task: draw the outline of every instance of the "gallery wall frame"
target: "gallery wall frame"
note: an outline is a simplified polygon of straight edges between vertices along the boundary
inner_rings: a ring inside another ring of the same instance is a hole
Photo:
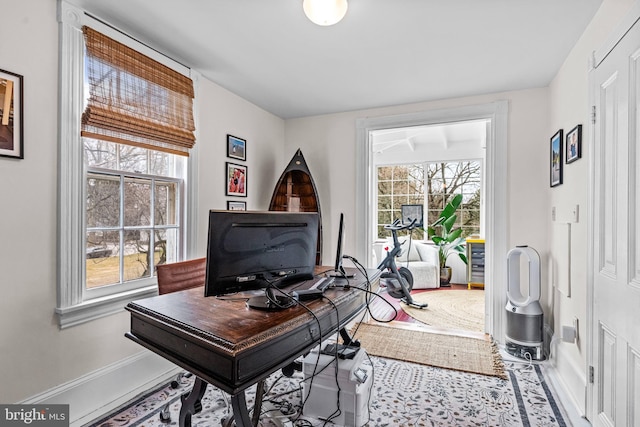
[[[227,157],[244,161],[246,161],[246,140],[229,134],[227,134]]]
[[[246,211],[246,202],[242,201],[227,201],[227,210],[242,211]]]
[[[559,129],[550,139],[550,186],[554,187],[562,184],[563,180],[563,130]]]
[[[579,124],[566,134],[566,139],[565,160],[566,164],[571,163],[581,158],[582,150],[582,125]]]
[[[226,162],[226,175],[225,179],[226,193],[227,196],[234,196],[247,197],[247,166],[235,164],[230,162]]]
[[[24,159],[23,114],[23,76],[4,70],[0,69],[0,156],[20,159]]]

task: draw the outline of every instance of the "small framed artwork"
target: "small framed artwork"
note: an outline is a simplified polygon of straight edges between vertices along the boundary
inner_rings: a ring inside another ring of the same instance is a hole
[[[562,184],[563,176],[563,163],[562,158],[563,149],[562,145],[563,141],[563,130],[561,129],[553,135],[550,140],[550,186],[553,187]]]
[[[235,164],[228,162],[226,164],[226,196],[238,196],[247,197],[247,167],[242,165]]]
[[[581,136],[582,125],[578,125],[566,134],[566,149],[565,158],[566,164],[571,163],[581,158],[582,143]]]
[[[24,159],[23,144],[23,76],[0,69],[0,156]]]
[[[238,211],[245,211],[246,209],[246,202],[242,201],[227,201],[227,210]]]
[[[227,134],[227,157],[245,161],[246,159],[246,140]]]

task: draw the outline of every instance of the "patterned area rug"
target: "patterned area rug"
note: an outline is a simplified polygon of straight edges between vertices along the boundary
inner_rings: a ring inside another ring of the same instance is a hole
[[[363,323],[357,326],[357,332],[353,328],[352,333],[370,354],[377,356],[467,372],[506,378],[503,362],[496,345],[486,336],[482,339],[473,338],[462,336],[426,332],[409,326],[402,328]]]
[[[373,377],[368,406],[370,413],[363,416],[369,420],[367,426],[505,426],[566,426],[565,416],[545,378],[541,366],[506,361],[508,380],[375,357],[370,357],[364,363],[373,367]],[[87,426],[109,427],[132,426],[158,427],[177,424],[181,395],[189,390],[193,383],[193,377],[181,377],[176,389],[167,384],[148,392],[102,419]],[[289,379],[276,372],[267,381],[266,394],[260,426],[314,427],[325,425],[324,421],[300,416],[302,375],[298,373]],[[228,395],[209,385],[202,402],[203,410],[192,417],[192,425],[200,427],[220,426],[229,415],[231,406]],[[159,415],[166,405],[169,409],[170,421],[163,423]],[[251,406],[255,393],[255,387],[247,390],[247,401]],[[328,414],[334,411],[327,408]]]
[[[469,290],[442,290],[412,294],[413,299],[421,303],[428,302],[428,307],[421,309],[414,308],[403,303],[402,308],[408,315],[419,321],[428,325],[450,329],[484,332],[485,296],[483,290],[473,289]]]

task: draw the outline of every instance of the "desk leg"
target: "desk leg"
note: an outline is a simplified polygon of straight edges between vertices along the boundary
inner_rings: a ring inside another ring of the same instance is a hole
[[[179,427],[191,427],[191,416],[196,413],[200,412],[202,408],[201,400],[206,390],[208,383],[196,376],[195,382],[192,390],[185,398],[184,394],[181,398],[182,402],[179,417]]]
[[[252,422],[249,416],[247,407],[246,403],[245,392],[241,391],[240,393],[236,394],[231,397],[232,402],[233,414],[235,422],[236,427],[252,427]],[[258,411],[260,410],[258,407]]]
[[[265,380],[262,380],[257,383],[256,390],[256,395],[255,399],[253,417],[249,418],[245,395],[244,391],[232,396],[232,405],[235,423],[236,427],[249,427],[251,426],[256,427],[259,423],[265,386]]]

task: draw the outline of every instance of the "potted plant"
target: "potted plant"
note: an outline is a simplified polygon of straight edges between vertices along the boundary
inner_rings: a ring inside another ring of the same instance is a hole
[[[446,265],[448,257],[453,254],[457,254],[464,263],[467,264],[467,259],[464,246],[463,245],[464,239],[461,235],[463,230],[459,227],[454,228],[457,218],[456,212],[462,201],[462,194],[457,194],[453,198],[445,207],[436,221],[427,227],[427,232],[428,238],[438,247],[441,286],[448,286],[451,279],[451,268]]]

